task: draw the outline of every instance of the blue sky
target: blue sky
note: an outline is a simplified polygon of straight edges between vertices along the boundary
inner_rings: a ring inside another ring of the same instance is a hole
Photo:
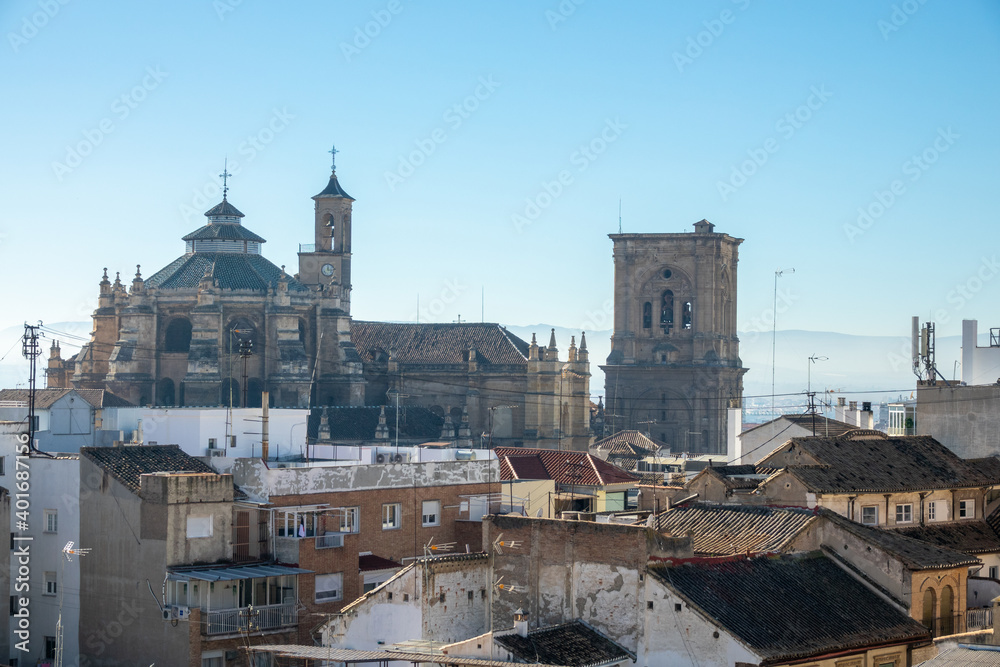
[[[744,239],[739,268],[739,326],[769,332],[776,269],[795,268],[780,278],[778,328],[908,336],[910,315],[936,319],[939,336],[958,334],[963,317],[991,326],[1000,289],[995,208],[1000,144],[1000,4],[985,1],[713,2],[311,2],[277,5],[254,0],[151,2],[7,1],[0,8],[2,78],[0,272],[6,286],[0,328],[28,321],[85,320],[95,306],[101,269],[149,275],[183,253],[182,236],[203,224],[201,213],[221,199],[216,176],[230,159],[231,201],[246,214],[245,225],[268,239],[263,254],[276,263],[295,267],[297,244],[312,242],[312,196],[325,186],[333,142],[342,186],[355,197],[352,313],[360,319],[415,320],[419,295],[423,320],[479,319],[485,290],[485,319],[513,324],[549,323],[587,329],[608,329],[612,276],[610,232],[617,231],[619,198],[625,232],[680,232],[706,217],[722,231]]]

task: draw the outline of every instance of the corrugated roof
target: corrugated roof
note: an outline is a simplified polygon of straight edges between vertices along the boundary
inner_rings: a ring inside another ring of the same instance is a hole
[[[768,465],[768,461],[795,447],[800,448],[818,461],[820,465],[792,465],[787,470],[812,491],[832,493],[855,492],[891,492],[992,486],[1000,483],[1000,474],[990,469],[979,470],[930,436],[906,436],[890,437],[878,432],[858,430],[837,438],[817,437],[793,438],[784,446],[761,461],[761,465]]]
[[[501,478],[506,481],[514,479],[551,479],[559,484],[600,486],[622,483],[634,483],[638,481],[638,477],[614,465],[587,453],[574,451],[501,447],[496,447],[495,451],[501,462]]]
[[[528,344],[497,324],[460,323],[397,323],[362,321],[355,320],[351,327],[351,339],[364,362],[378,361],[382,356],[391,355],[394,360],[405,363],[452,364],[466,364],[470,348],[475,348],[478,362],[495,364],[527,364]]]
[[[820,514],[866,541],[879,547],[900,560],[910,570],[945,569],[956,567],[975,565],[981,563],[976,557],[944,546],[937,545],[907,536],[896,530],[887,530],[863,525],[850,520],[830,510],[819,509]]]
[[[298,574],[308,574],[314,571],[289,566],[273,564],[264,564],[260,565],[228,566],[207,568],[185,569],[168,569],[168,580],[175,581],[197,580],[210,582],[219,581],[226,581]]]
[[[266,291],[276,286],[281,275],[281,269],[259,254],[204,252],[197,252],[183,255],[147,279],[145,283],[147,287],[162,289],[196,289],[210,267],[216,284],[222,289]],[[307,287],[291,276],[286,276],[289,291],[308,291]]]
[[[1000,553],[1000,538],[991,526],[983,520],[931,523],[920,526],[914,526],[894,529],[901,534],[925,542],[944,547],[967,554]]]
[[[886,644],[911,642],[930,638],[928,630],[885,601],[830,560],[814,553],[809,554],[702,561],[675,566],[651,566],[649,572],[770,663]]]
[[[656,530],[676,537],[691,536],[694,551],[696,555],[716,556],[748,553],[780,551],[805,528],[819,519],[813,511],[797,508],[781,508],[741,505],[715,505],[694,502],[661,513],[655,517],[653,526]]]
[[[584,667],[592,665],[601,665],[622,660],[635,660],[636,655],[577,619],[569,623],[538,629],[530,632],[524,637],[518,634],[494,635],[494,641],[508,650],[520,661],[531,663],[552,663],[576,667]]]
[[[916,667],[1000,667],[1000,646],[984,646],[959,646],[943,651],[935,657],[917,664]]]

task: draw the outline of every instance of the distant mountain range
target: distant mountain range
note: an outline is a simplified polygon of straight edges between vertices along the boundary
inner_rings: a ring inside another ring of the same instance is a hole
[[[788,406],[804,404],[810,356],[826,358],[812,363],[811,380],[813,390],[819,393],[837,388],[851,400],[868,401],[897,400],[900,395],[909,396],[916,384],[910,365],[910,340],[908,336],[861,336],[828,332],[788,330],[777,332],[775,340],[776,360],[774,371],[774,394],[798,394],[775,401]],[[744,379],[745,405],[770,403],[772,333],[742,332],[741,337],[741,359],[749,370]],[[0,387],[7,388],[26,385],[28,378],[28,363],[21,355],[19,340],[23,332],[22,326],[0,330],[0,350],[9,350],[0,361]],[[42,345],[43,353],[39,360],[39,385],[44,387],[44,373],[51,337],[60,339],[64,358],[76,353],[82,340],[90,337],[91,322],[59,322],[46,326],[69,335],[48,334]],[[595,397],[604,394],[604,377],[600,368],[610,351],[610,330],[586,331],[591,365],[591,392]],[[580,343],[580,330],[547,324],[506,327],[509,331],[529,342],[534,332],[540,345],[547,345],[553,327],[561,358],[565,359],[572,335]],[[959,335],[937,339],[938,368],[950,380],[956,372],[954,361],[960,359],[961,340]],[[988,335],[983,333],[978,344],[988,345]]]

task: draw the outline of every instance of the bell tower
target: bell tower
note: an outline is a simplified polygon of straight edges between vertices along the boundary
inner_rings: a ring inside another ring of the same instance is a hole
[[[731,399],[742,398],[742,377],[747,371],[742,365],[736,328],[736,297],[738,249],[743,240],[714,231],[714,225],[705,219],[694,224],[694,233],[612,234],[614,265],[614,327],[611,353],[604,368],[609,422],[613,430],[638,429],[670,445],[673,452],[726,453],[726,410]]]
[[[335,169],[335,156],[338,151],[333,147],[330,152],[333,157],[329,182],[324,190],[313,197],[315,203],[314,214],[314,243],[310,245],[300,245],[298,278],[300,282],[318,291],[331,292],[340,299],[341,308],[350,313],[351,269],[351,225],[353,198],[345,192],[339,183]]]

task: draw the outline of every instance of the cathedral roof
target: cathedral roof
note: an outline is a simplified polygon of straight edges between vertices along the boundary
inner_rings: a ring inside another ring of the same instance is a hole
[[[221,202],[204,213],[205,217],[245,217],[244,214],[237,209],[224,198]]]
[[[340,185],[335,173],[336,172],[332,172],[328,184],[324,190],[315,197],[322,197],[345,198],[354,201],[354,200],[350,195],[346,193]]]
[[[184,255],[145,280],[146,286],[164,289],[196,289],[210,267],[217,286],[222,289],[265,291],[276,286],[283,270],[260,255],[254,254],[232,253],[199,252]],[[309,291],[307,287],[291,276],[287,277],[289,291]]]
[[[351,338],[364,362],[376,360],[382,352],[389,354],[396,361],[407,363],[424,363],[457,364],[466,362],[466,356],[470,348],[475,348],[479,361],[496,364],[527,364],[528,344],[497,324],[481,323],[427,323],[396,323],[361,321],[353,321],[351,329]]]
[[[182,238],[185,241],[216,239],[250,241],[262,243],[266,242],[266,240],[239,224],[228,223],[213,223],[204,226]]]

